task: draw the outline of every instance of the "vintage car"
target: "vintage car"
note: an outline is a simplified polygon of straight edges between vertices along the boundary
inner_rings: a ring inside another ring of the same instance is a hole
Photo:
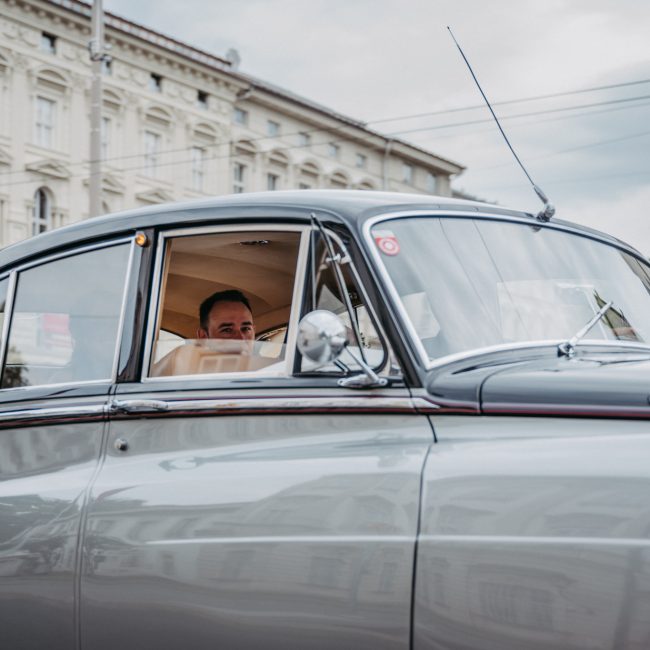
[[[650,640],[650,266],[636,250],[606,235],[556,219],[546,223],[525,212],[449,198],[354,191],[302,191],[242,195],[138,210],[84,221],[0,251],[1,361],[0,408],[0,647],[7,650],[55,648],[84,650],[271,649],[646,649]],[[245,337],[226,319],[231,331],[214,338],[203,326],[199,311],[206,298],[223,291],[241,291],[251,309]]]

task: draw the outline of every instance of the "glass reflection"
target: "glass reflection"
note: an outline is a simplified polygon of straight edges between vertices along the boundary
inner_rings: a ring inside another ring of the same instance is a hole
[[[401,298],[404,307],[429,357],[433,359],[450,354],[492,345],[539,340],[566,340],[576,334],[602,306],[613,300],[613,305],[585,338],[594,340],[650,342],[650,281],[647,268],[636,258],[611,246],[584,237],[546,228],[478,219],[409,218],[384,222],[372,233],[379,243],[389,235],[399,246],[388,254],[380,248],[383,262]]]

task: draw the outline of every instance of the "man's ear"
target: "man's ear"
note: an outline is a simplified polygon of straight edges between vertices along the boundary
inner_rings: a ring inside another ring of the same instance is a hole
[[[208,334],[204,328],[200,327],[197,330],[197,338],[200,339],[205,339],[209,338]]]

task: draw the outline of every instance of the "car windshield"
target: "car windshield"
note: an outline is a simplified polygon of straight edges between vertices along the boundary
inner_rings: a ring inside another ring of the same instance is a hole
[[[452,354],[495,345],[544,340],[562,341],[572,338],[609,300],[613,303],[588,333],[584,340],[630,341],[645,344],[650,343],[650,268],[635,257],[619,249],[588,237],[548,227],[484,219],[414,217],[383,221],[372,228],[371,233],[378,255],[388,272],[412,327],[430,360]]]

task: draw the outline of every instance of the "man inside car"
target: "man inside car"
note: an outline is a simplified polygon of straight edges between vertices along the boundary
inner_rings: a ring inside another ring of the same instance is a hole
[[[253,341],[255,337],[255,328],[250,303],[244,294],[240,291],[232,289],[214,293],[202,302],[199,309],[199,319],[200,325],[197,331],[197,339],[224,339]]]

